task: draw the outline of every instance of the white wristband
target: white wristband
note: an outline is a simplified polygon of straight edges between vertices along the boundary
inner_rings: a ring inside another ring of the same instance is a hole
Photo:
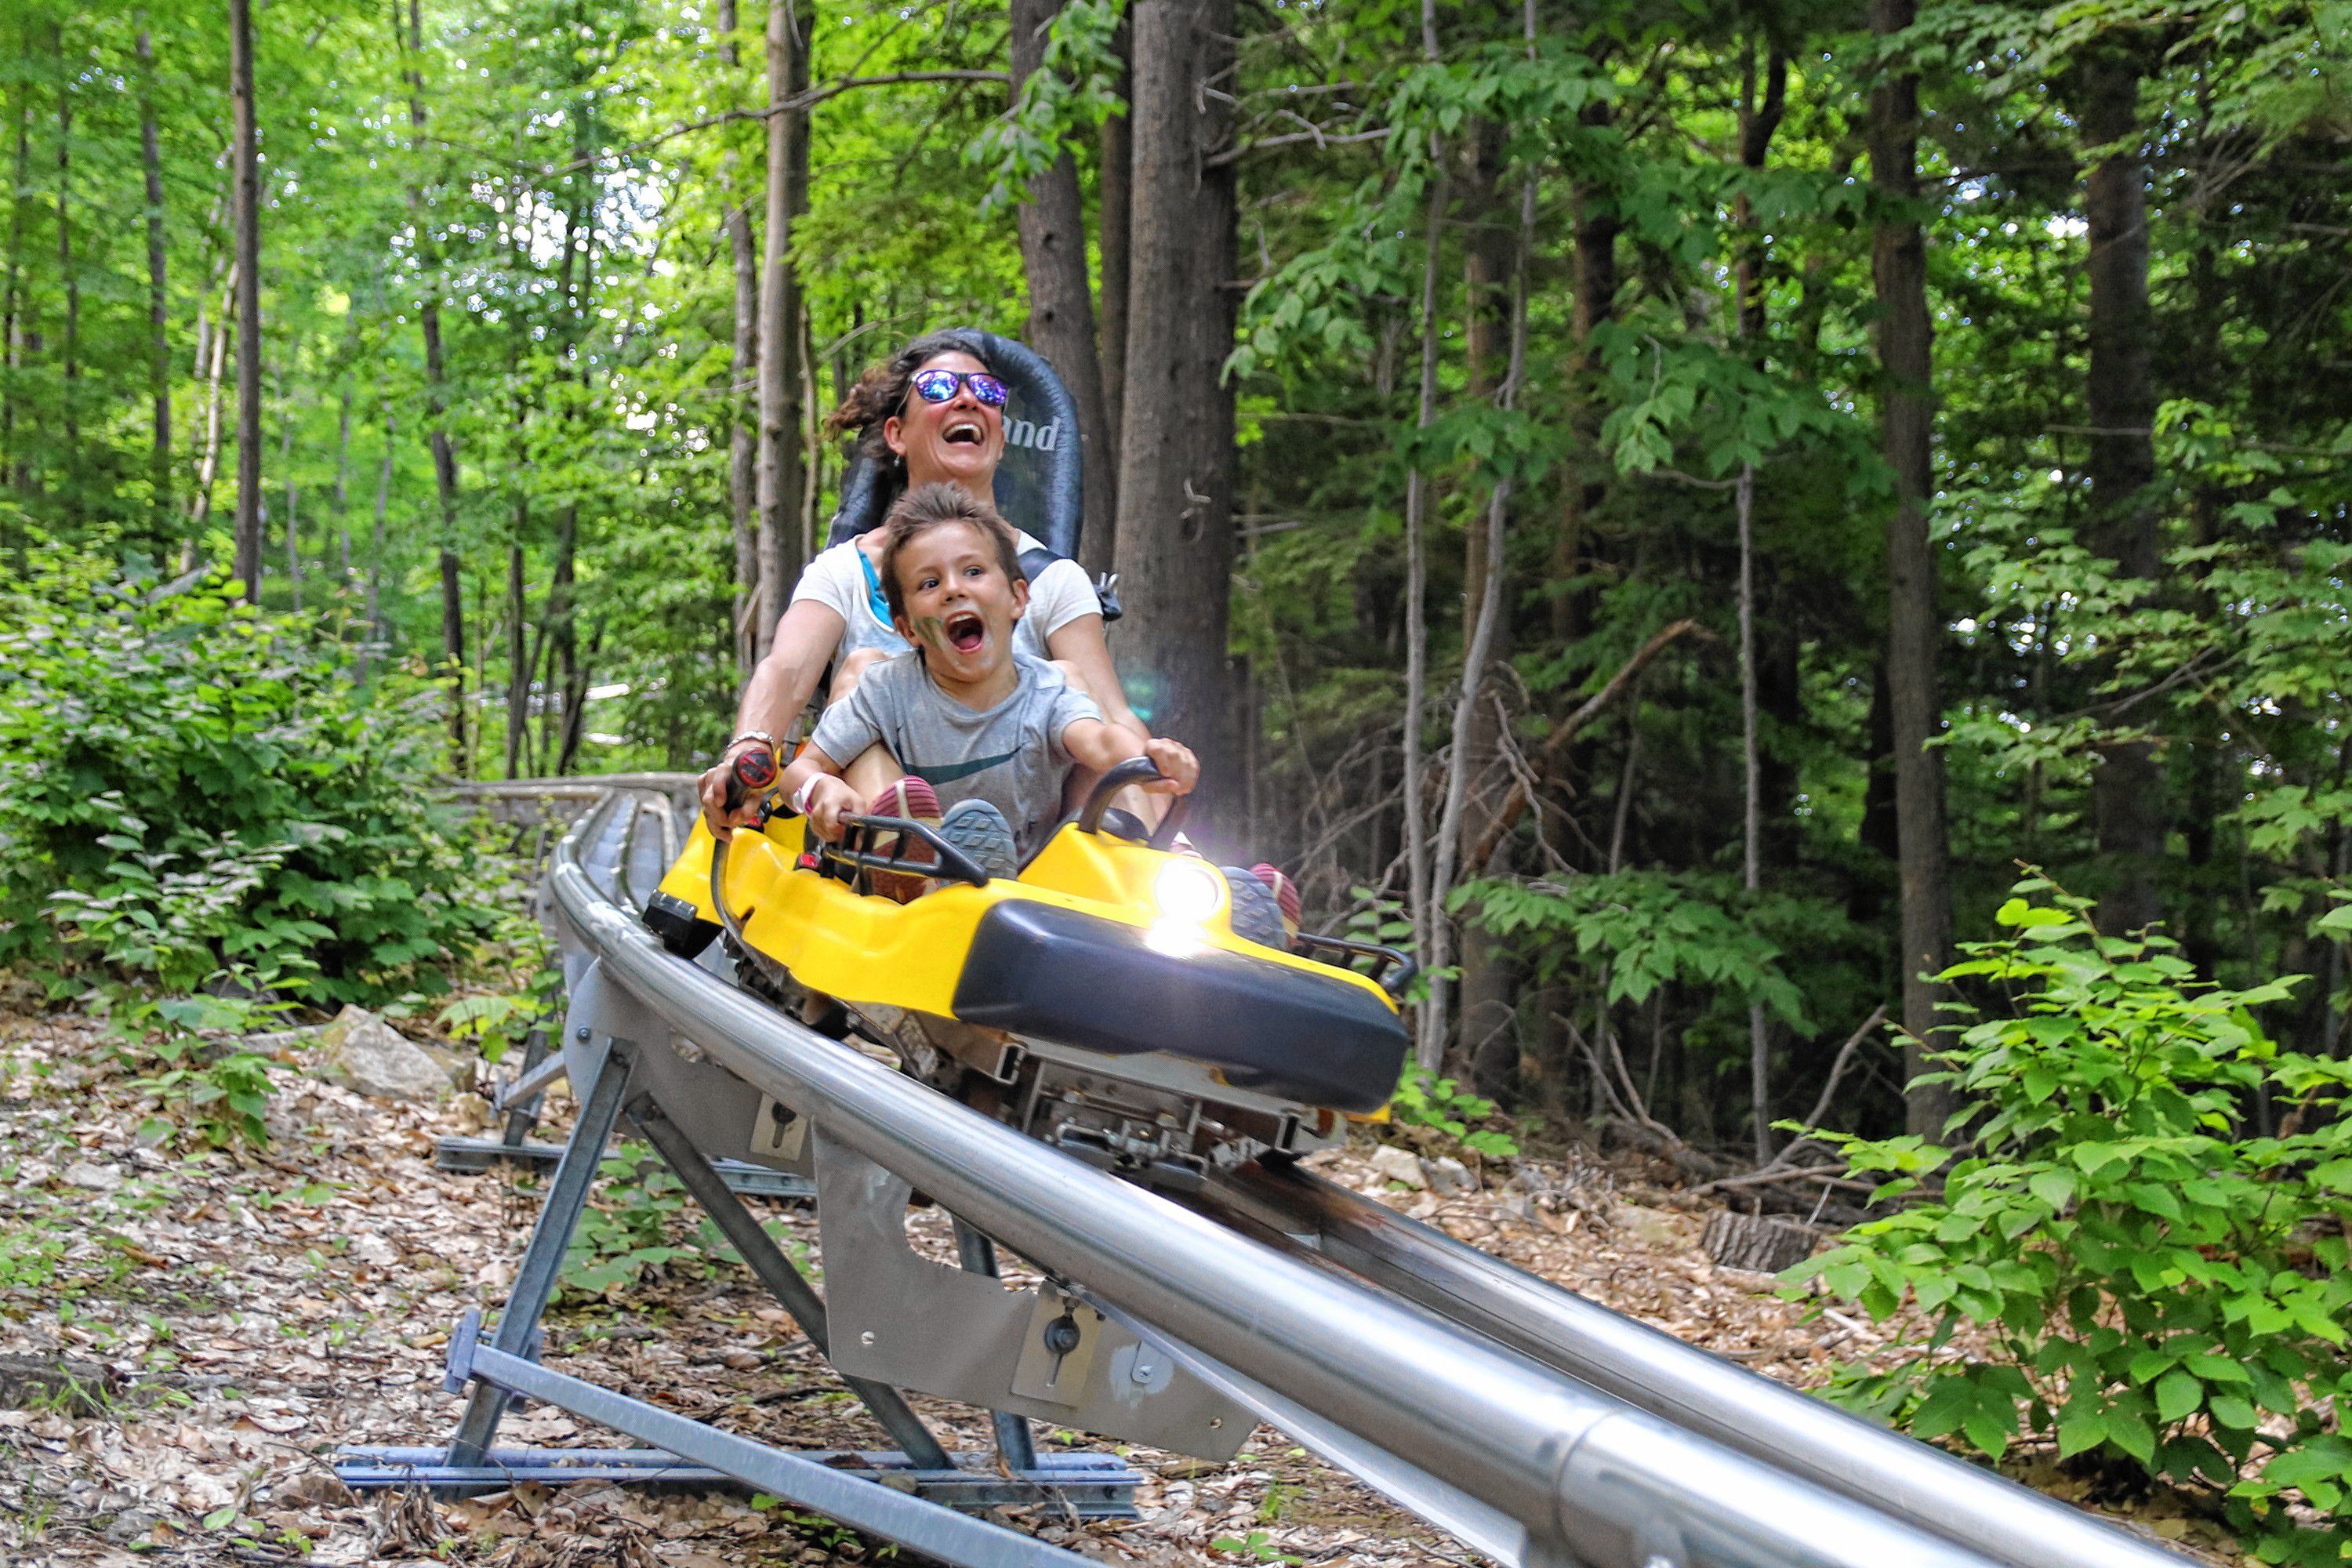
[[[793,793],[791,803],[794,812],[802,816],[807,816],[809,801],[815,784],[822,775],[811,774]]]

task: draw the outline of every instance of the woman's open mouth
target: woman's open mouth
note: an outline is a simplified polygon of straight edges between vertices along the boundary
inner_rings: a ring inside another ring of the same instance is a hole
[[[945,443],[959,445],[984,445],[984,432],[979,420],[966,418],[956,420],[946,426],[942,437]]]
[[[943,632],[950,646],[961,653],[969,655],[977,651],[985,640],[986,630],[984,620],[977,611],[964,610],[947,616],[943,626]]]

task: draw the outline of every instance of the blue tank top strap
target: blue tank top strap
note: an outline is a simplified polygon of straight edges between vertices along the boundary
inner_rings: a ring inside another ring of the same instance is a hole
[[[887,598],[883,589],[877,569],[863,549],[852,546],[863,570],[867,587],[869,607],[877,622],[884,627],[892,627],[892,621]]]

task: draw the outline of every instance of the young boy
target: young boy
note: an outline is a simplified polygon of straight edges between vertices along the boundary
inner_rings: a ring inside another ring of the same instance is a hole
[[[825,708],[807,745],[777,785],[823,837],[839,838],[843,815],[881,815],[939,822],[942,836],[971,854],[992,875],[1014,875],[1021,858],[1041,843],[1060,816],[1065,779],[1077,764],[1100,772],[1139,754],[1150,757],[1166,777],[1141,788],[1155,794],[1187,794],[1198,781],[1198,761],[1182,744],[1161,737],[1138,749],[1054,664],[1014,650],[1012,632],[1027,607],[1027,588],[1012,531],[992,507],[951,485],[929,483],[902,497],[889,514],[880,576],[896,627],[915,650],[873,666],[845,700]],[[847,763],[878,743],[904,774],[868,805],[839,776]],[[884,873],[877,890],[908,891],[902,878]]]

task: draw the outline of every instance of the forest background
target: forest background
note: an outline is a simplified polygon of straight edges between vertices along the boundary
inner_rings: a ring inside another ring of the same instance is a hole
[[[2321,923],[2352,883],[2352,632],[2346,616],[2352,352],[2345,4],[2063,4],[1309,5],[1285,0],[922,0],[890,7],[531,0],[68,6],[21,0],[1,26],[0,545],[14,574],[110,605],[75,560],[110,562],[142,596],[211,562],[244,579],[278,637],[340,648],[352,685],[436,675],[449,773],[480,777],[703,765],[728,735],[735,690],[830,509],[844,455],[818,422],[863,363],[925,328],[967,322],[1029,339],[1069,380],[1087,431],[1088,564],[1118,571],[1129,610],[1112,648],[1143,710],[1210,759],[1214,843],[1296,869],[1315,915],[1414,944],[1437,978],[1420,1011],[1422,1051],[1516,1109],[1647,1121],[1692,1144],[1774,1154],[1773,1120],[1816,1104],[1841,1127],[1936,1132],[1948,1091],[1904,1088],[1958,934],[1982,934],[2023,862],[2088,898],[2111,935],[2160,921],[2200,974],[2239,988],[2307,974],[2260,1010],[2277,1038],[2324,1058],[2342,1050],[2346,932]],[[1840,1047],[1881,1006],[1909,1032],[1906,1054]]]

